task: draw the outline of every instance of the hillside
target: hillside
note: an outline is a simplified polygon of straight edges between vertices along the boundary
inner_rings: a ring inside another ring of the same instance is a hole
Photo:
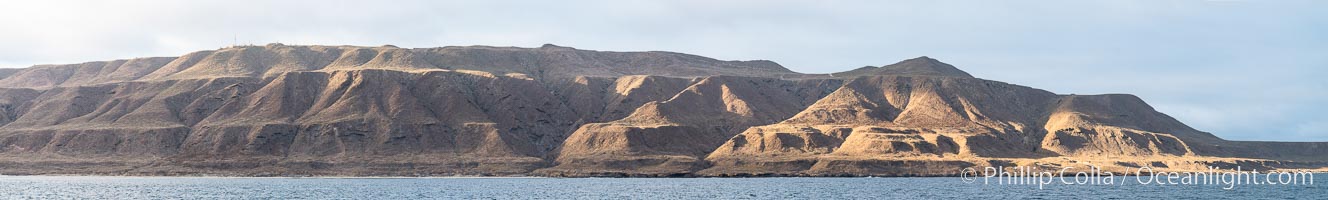
[[[831,74],[799,74],[770,61],[725,61],[681,53],[591,51],[551,45],[535,48],[473,46],[428,48],[269,45],[243,46],[196,52],[177,57],[156,57],[62,65],[41,65],[23,69],[0,69],[0,174],[222,175],[235,176],[291,176],[320,175],[393,176],[494,175],[589,176],[946,176],[974,166],[1074,166],[1092,164],[1111,171],[1140,166],[1185,170],[1238,166],[1260,169],[1321,169],[1328,166],[1328,142],[1230,142],[1190,127],[1156,110],[1139,98],[1129,94],[1065,95],[1018,85],[976,78],[956,67],[928,57]]]

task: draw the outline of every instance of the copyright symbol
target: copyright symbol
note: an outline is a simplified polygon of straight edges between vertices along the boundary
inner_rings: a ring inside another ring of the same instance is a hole
[[[961,171],[960,176],[962,180],[966,183],[974,183],[977,179],[977,173],[974,169],[970,168],[966,168]]]

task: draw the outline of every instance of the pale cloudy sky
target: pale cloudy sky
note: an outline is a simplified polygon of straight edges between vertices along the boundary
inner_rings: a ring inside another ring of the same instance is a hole
[[[475,45],[535,47],[547,43],[584,49],[622,51],[660,50],[682,52],[729,60],[768,59],[803,73],[837,72],[867,65],[878,66],[925,55],[953,64],[977,76],[1069,94],[1130,93],[1139,95],[1158,109],[1194,127],[1234,140],[1328,141],[1328,78],[1328,1],[1210,1],[1188,0],[1100,1],[646,1],[623,0],[601,1],[272,1],[250,0],[163,1],[43,1],[5,2],[0,7],[0,68],[154,56],[172,56],[239,43],[334,44],[416,47]]]

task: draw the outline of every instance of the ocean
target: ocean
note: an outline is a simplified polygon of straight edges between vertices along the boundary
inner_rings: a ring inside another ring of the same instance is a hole
[[[887,178],[226,178],[204,177],[118,177],[96,176],[0,176],[0,198],[9,199],[1013,199],[1139,199],[1146,198],[1171,199],[1328,199],[1328,188],[1317,185],[1236,185],[1227,190],[1229,185],[1175,185],[1137,184],[1135,177],[1116,177],[1125,183],[1108,184],[1001,184],[950,177],[921,178],[913,177]]]

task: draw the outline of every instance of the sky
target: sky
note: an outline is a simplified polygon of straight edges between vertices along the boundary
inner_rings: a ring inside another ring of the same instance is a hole
[[[173,56],[237,44],[342,45],[421,47],[477,45],[535,47],[548,43],[584,49],[611,51],[675,51],[726,60],[772,60],[800,73],[826,73],[887,64],[926,55],[954,65],[978,77],[1038,88],[1062,94],[1128,93],[1138,95],[1157,109],[1195,128],[1232,140],[1291,141],[1328,141],[1328,68],[1328,1],[1151,0],[1143,1],[776,1],[654,1],[632,0],[588,1],[272,1],[252,0],[152,1],[40,1],[7,2],[0,9],[0,67],[25,67],[37,64],[61,64],[140,57]]]

